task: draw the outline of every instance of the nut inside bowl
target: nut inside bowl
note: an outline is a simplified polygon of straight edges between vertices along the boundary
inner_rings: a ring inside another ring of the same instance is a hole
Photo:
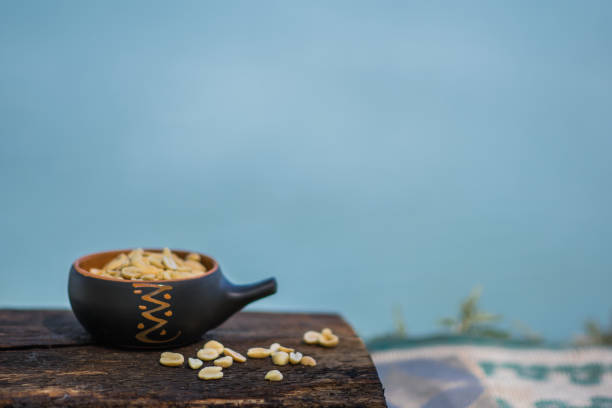
[[[121,250],[113,250],[86,255],[76,260],[73,265],[74,268],[77,272],[86,276],[102,279],[124,282],[131,282],[131,280],[96,274],[90,272],[91,268],[101,269],[112,260],[121,254],[128,254],[134,249],[125,249]],[[218,267],[218,262],[211,257],[194,251],[178,250],[173,249],[171,252],[184,259],[189,253],[197,253],[200,257],[200,261],[206,269],[205,273],[183,278],[167,279],[159,279],[151,281],[161,281],[166,282],[182,280],[199,278],[206,275],[214,273]],[[144,251],[150,252],[161,253],[164,249],[154,248],[145,248]]]
[[[176,347],[198,341],[209,330],[217,326],[247,304],[277,291],[276,279],[271,278],[249,285],[235,285],[227,280],[216,260],[209,256],[200,254],[200,262],[206,267],[206,272],[184,278],[155,280],[132,280],[90,273],[91,268],[101,268],[121,253],[130,253],[131,249],[100,252],[84,256],[78,259],[71,265],[68,286],[69,299],[74,313],[79,321],[98,341],[120,347],[152,349]],[[174,254],[184,258],[194,251],[172,250]],[[162,252],[158,249],[146,249],[152,252]]]

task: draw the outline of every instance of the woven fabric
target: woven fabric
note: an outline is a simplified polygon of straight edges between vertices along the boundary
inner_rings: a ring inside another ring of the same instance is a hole
[[[503,347],[464,345],[429,345],[374,353],[373,357],[385,389],[385,394],[390,407],[465,408],[483,408],[490,407],[513,408],[525,407],[548,408],[612,408],[612,349],[601,348],[579,349],[560,349]]]

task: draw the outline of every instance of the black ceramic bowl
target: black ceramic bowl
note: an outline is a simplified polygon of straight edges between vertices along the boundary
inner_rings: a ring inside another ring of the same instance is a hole
[[[120,347],[148,349],[171,348],[197,342],[206,331],[213,329],[250,302],[275,293],[277,289],[276,279],[272,278],[250,285],[234,285],[224,277],[217,262],[211,257],[200,254],[207,271],[204,275],[189,278],[159,281],[133,281],[95,275],[88,272],[91,268],[101,268],[120,253],[128,253],[132,250],[117,250],[87,255],[76,260],[72,265],[69,276],[68,293],[73,312],[84,327],[98,341]],[[188,251],[173,250],[178,256],[185,257]],[[159,248],[146,250],[160,252]]]

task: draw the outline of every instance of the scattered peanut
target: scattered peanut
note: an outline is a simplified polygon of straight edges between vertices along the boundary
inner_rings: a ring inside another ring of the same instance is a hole
[[[327,328],[325,328],[321,331],[321,335],[323,338],[330,339],[333,334],[331,329]]]
[[[232,366],[234,361],[239,362],[245,362],[247,357],[229,348],[225,347],[219,342],[215,340],[209,340],[197,354],[198,358],[188,358],[188,366],[195,370],[200,369],[206,361],[214,360],[213,365],[202,368],[198,373],[198,378],[205,380],[221,379],[224,375],[222,369]],[[253,358],[265,358],[270,356],[274,365],[284,366],[289,363],[293,365],[316,366],[317,362],[313,357],[304,355],[292,348],[282,346],[278,343],[272,343],[269,348],[255,347],[248,349],[247,356]],[[328,328],[324,328],[320,333],[315,331],[308,331],[303,334],[303,341],[308,344],[318,344],[325,347],[335,347],[339,342],[339,337]],[[181,366],[184,362],[184,357],[180,353],[164,352],[160,358],[160,364],[167,366]],[[271,381],[283,381],[283,374],[278,370],[270,370],[265,374],[265,379]],[[185,261],[174,259],[164,253],[164,257],[175,263],[179,269],[183,267],[183,262],[195,262],[195,255]],[[143,254],[133,251],[127,259],[133,262],[140,262]],[[123,263],[123,258],[115,260]],[[222,353],[226,356],[219,357]]]
[[[215,340],[209,340],[204,346],[204,348],[211,348],[217,350],[219,354],[223,353],[224,349],[224,345],[219,342]]]
[[[223,368],[222,367],[214,366],[206,366],[200,371],[204,372],[213,373],[221,372]]]
[[[199,359],[195,358],[188,358],[188,361],[189,367],[195,370],[195,369],[199,369],[203,365],[203,361]]]
[[[316,366],[316,364],[317,364],[315,359],[309,356],[303,356],[301,360],[301,364],[305,366]]]
[[[235,351],[226,347],[225,346],[224,351],[223,351],[225,355],[230,357],[235,361],[242,363],[246,362],[246,357]]]
[[[303,339],[306,344],[318,344],[320,337],[321,339],[321,334],[315,331],[308,331],[304,333]]]
[[[216,366],[223,367],[221,368],[226,368],[230,367],[233,363],[233,361],[232,357],[228,356],[224,356],[226,357],[217,358],[219,359],[214,360],[213,364]]]
[[[163,352],[160,357],[160,363],[165,366],[168,366],[173,367],[180,366],[182,365],[184,361],[184,357],[183,355],[179,353],[167,352]]]
[[[199,371],[198,376],[200,379],[207,380],[219,379],[223,377],[222,367],[214,366],[208,366]]]
[[[247,356],[253,358],[265,358],[269,356],[270,356],[271,352],[269,349],[258,347],[254,348],[250,348],[247,352]]]
[[[197,357],[202,360],[205,361],[210,361],[216,359],[219,355],[220,354],[216,349],[210,348],[203,348],[197,352]]]
[[[319,340],[319,344],[325,347],[334,347],[338,345],[339,341],[339,337],[331,333],[330,337],[326,338],[322,336]]]
[[[271,370],[267,372],[265,376],[265,380],[274,381],[280,381],[284,378],[283,377],[282,373],[278,370]]]
[[[283,351],[277,351],[272,353],[272,360],[275,365],[283,366],[287,364],[289,360],[289,354]]]
[[[292,364],[299,364],[303,357],[302,353],[298,352],[290,352],[289,355],[289,362]]]

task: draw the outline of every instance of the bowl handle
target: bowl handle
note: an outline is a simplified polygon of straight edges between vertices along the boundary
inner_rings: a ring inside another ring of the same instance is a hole
[[[277,292],[277,283],[275,278],[269,278],[252,284],[240,285],[235,285],[227,281],[227,290],[226,295],[231,302],[239,308],[241,308],[254,301],[273,294]]]

